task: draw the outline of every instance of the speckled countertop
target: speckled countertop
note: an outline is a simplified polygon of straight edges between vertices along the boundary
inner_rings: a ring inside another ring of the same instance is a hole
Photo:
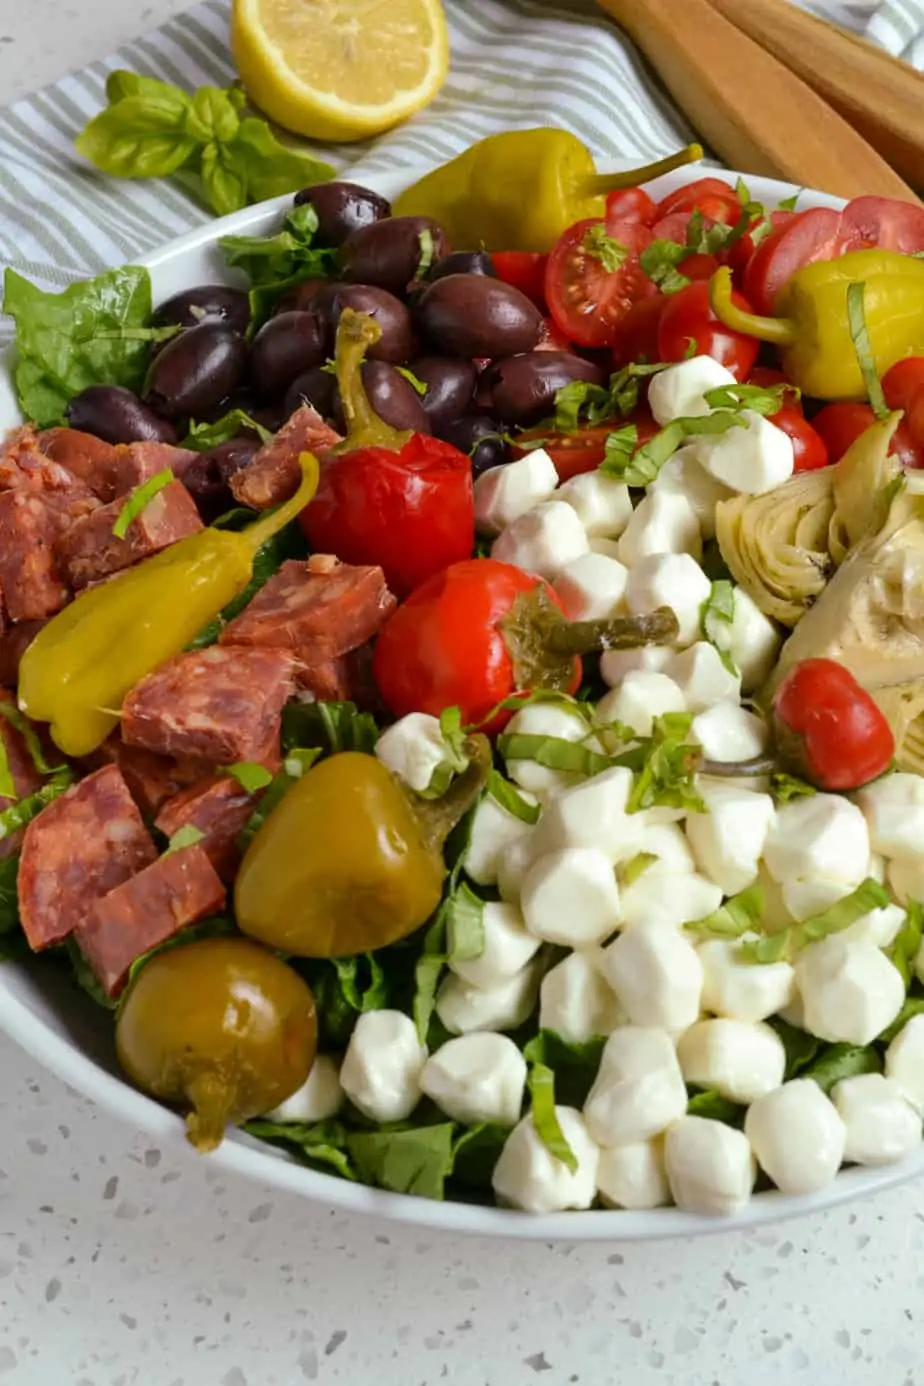
[[[850,1208],[746,1235],[728,1234],[675,1244],[568,1247],[445,1238],[342,1215],[212,1170],[206,1160],[157,1149],[68,1090],[0,1037],[0,1386],[298,1386],[304,1382],[396,1386],[740,1386],[924,1386],[924,1346],[917,1326],[924,1283],[924,1186],[919,1182]],[[100,56],[180,10],[184,0],[156,0],[138,8],[119,0],[0,0],[0,101],[10,100]]]

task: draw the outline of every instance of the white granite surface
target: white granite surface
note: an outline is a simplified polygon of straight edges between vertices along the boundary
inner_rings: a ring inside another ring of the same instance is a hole
[[[924,1347],[918,1325],[924,1278],[924,1186],[919,1182],[860,1205],[746,1236],[726,1234],[675,1244],[567,1247],[442,1238],[336,1214],[261,1186],[219,1176],[202,1159],[161,1152],[42,1072],[7,1041],[0,1039],[0,1386],[293,1386],[313,1382],[371,1386],[723,1386],[924,1386]],[[140,8],[127,0],[0,0],[0,101],[11,100],[108,51],[180,10],[183,0],[154,0]]]

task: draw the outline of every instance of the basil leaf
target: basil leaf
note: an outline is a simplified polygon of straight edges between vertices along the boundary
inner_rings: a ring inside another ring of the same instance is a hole
[[[79,987],[88,995],[95,1004],[109,1011],[115,1011],[118,1007],[118,1000],[107,995],[79,946],[76,939],[73,935],[66,939],[64,947],[74,979]]]
[[[689,1096],[686,1111],[688,1115],[721,1122],[739,1128],[742,1124],[746,1109],[742,1105],[734,1103],[713,1089],[695,1091]]]
[[[505,733],[497,738],[497,749],[505,761],[518,760],[530,760],[546,768],[589,776],[595,775],[611,767],[614,763],[613,758],[595,751],[580,742],[572,742],[561,738],[537,734]]]
[[[666,294],[672,294],[689,285],[692,281],[677,270],[677,266],[691,254],[688,248],[666,239],[655,239],[639,256],[641,267],[648,277]]]
[[[533,1126],[540,1139],[554,1159],[564,1164],[573,1175],[578,1172],[578,1160],[564,1135],[557,1117],[555,1098],[555,1076],[551,1068],[542,1063],[536,1062],[530,1068],[527,1084],[532,1104],[531,1114]]]
[[[272,781],[273,775],[265,766],[254,762],[237,762],[227,766],[219,767],[221,773],[236,780],[247,793],[253,793],[268,786]]]
[[[744,408],[766,417],[777,414],[784,406],[790,393],[795,401],[801,397],[801,392],[797,387],[782,383],[771,387],[763,387],[745,384],[737,384],[715,387],[704,394],[705,402],[713,409],[723,409],[738,410]]]
[[[112,533],[117,538],[125,540],[131,523],[144,512],[158,494],[175,479],[172,470],[168,467],[134,488],[124,502],[112,527]]]
[[[111,176],[127,178],[169,176],[186,164],[196,151],[196,140],[187,133],[185,126],[189,102],[177,89],[166,87],[163,92],[124,96],[92,118],[75,141],[76,150],[103,172]]]
[[[340,1122],[332,1121],[311,1124],[305,1123],[281,1123],[262,1118],[246,1122],[241,1129],[255,1138],[284,1149],[301,1163],[322,1172],[331,1172],[345,1179],[356,1181],[358,1176],[347,1148],[347,1130]]]
[[[587,255],[599,261],[608,273],[615,273],[622,267],[629,255],[628,249],[608,234],[603,221],[594,224],[588,228],[583,237],[581,247]]]
[[[776,772],[771,777],[770,791],[776,803],[787,803],[796,798],[811,796],[817,792],[814,786],[799,778],[782,772]]]
[[[282,743],[284,751],[290,746],[318,747],[323,754],[356,751],[372,754],[380,733],[372,713],[359,711],[355,704],[349,701],[335,702],[293,702],[287,705],[283,713]]]
[[[778,210],[784,211],[795,212],[802,192],[798,192],[790,197],[779,201],[778,206]]]
[[[749,962],[764,964],[791,959],[801,948],[845,929],[865,915],[890,903],[890,898],[886,890],[872,878],[866,878],[855,890],[823,912],[765,938],[744,943],[741,950],[742,959]]]
[[[387,988],[384,971],[376,957],[369,952],[355,957],[330,960],[348,1005],[359,1014],[383,1008],[387,1005]]]
[[[905,923],[894,941],[889,954],[891,960],[902,976],[907,990],[913,980],[915,963],[924,939],[924,908],[918,901],[909,901]]]
[[[455,1124],[446,1122],[436,1125],[392,1131],[349,1132],[346,1139],[347,1149],[362,1181],[389,1191],[437,1200],[443,1200],[446,1181],[453,1170]]]
[[[748,421],[741,415],[727,410],[698,417],[677,419],[658,432],[633,455],[621,472],[611,468],[610,475],[619,475],[629,485],[639,487],[649,485],[655,480],[663,465],[689,437],[708,435],[721,435],[736,427],[748,428]]]
[[[881,1073],[883,1066],[881,1057],[872,1045],[862,1047],[845,1044],[833,1044],[825,1047],[817,1058],[805,1067],[801,1074],[803,1078],[812,1079],[827,1095],[838,1082],[846,1078],[871,1073]]]
[[[5,839],[26,826],[50,803],[65,792],[73,782],[73,776],[69,769],[63,769],[47,780],[36,792],[20,800],[0,813],[0,840]]]
[[[604,1037],[594,1037],[584,1042],[574,1042],[566,1040],[553,1030],[542,1029],[524,1046],[523,1055],[529,1065],[542,1065],[551,1069],[555,1076],[555,1084],[559,1102],[564,1105],[582,1108],[596,1077],[606,1041]]]
[[[236,438],[244,430],[256,433],[261,443],[266,443],[274,435],[242,409],[236,408],[229,411],[217,420],[209,423],[198,423],[190,421],[187,434],[180,445],[184,448],[200,452],[210,450]],[[252,517],[253,512],[245,512]]]
[[[316,248],[311,245],[318,226],[317,213],[309,202],[294,208],[285,216],[282,229],[273,236],[226,236],[219,239],[219,246],[229,266],[241,269],[254,289],[261,290],[260,306],[265,312],[274,297],[279,297],[284,290],[309,278],[326,278],[335,271],[338,261],[338,252],[327,248]]]
[[[726,638],[735,614],[735,593],[733,583],[725,578],[712,583],[710,595],[703,604],[701,611],[701,628],[706,639],[718,646],[721,639]]]
[[[684,927],[689,931],[716,937],[737,938],[750,931],[760,929],[765,903],[764,889],[756,882],[751,886],[727,900],[713,913],[698,920],[686,923]]]
[[[203,831],[194,824],[190,823],[181,827],[171,837],[163,855],[168,856],[196,844],[204,839],[205,835]]]
[[[247,172],[248,194],[251,202],[260,202],[316,184],[328,181],[335,174],[332,166],[314,157],[305,151],[291,147],[281,142],[267,122],[251,115],[241,119],[232,147]]]
[[[582,411],[597,406],[609,406],[609,392],[601,386],[584,381],[576,380],[560,388],[555,394],[555,411],[552,421],[552,427],[558,432],[571,433],[582,427]]]
[[[638,431],[635,425],[630,424],[610,433],[606,438],[604,459],[597,469],[601,475],[623,479],[629,466],[633,455],[638,445]]]
[[[20,926],[17,883],[19,859],[18,855],[0,859],[0,939],[18,930]]]
[[[465,882],[461,882],[449,898],[446,914],[447,946],[447,962],[462,962],[475,960],[483,955],[485,946],[484,919],[484,902]]]
[[[109,105],[113,105],[124,97],[133,96],[147,97],[155,101],[177,103],[184,109],[189,106],[190,98],[179,89],[161,80],[139,75],[128,70],[118,69],[109,73],[106,80],[106,94]]]
[[[212,140],[201,150],[200,173],[207,202],[212,211],[219,216],[225,216],[243,208],[249,203],[247,172],[233,146],[229,147]]]
[[[36,770],[44,776],[60,773],[67,769],[65,764],[50,765],[45,756],[39,736],[34,725],[19,709],[13,702],[0,699],[0,716],[10,724],[22,737]]]
[[[924,996],[908,996],[905,1001],[895,1021],[877,1037],[877,1043],[888,1044],[901,1032],[910,1019],[918,1015],[924,1014]]]
[[[802,1075],[805,1069],[813,1063],[820,1051],[824,1046],[824,1042],[807,1032],[789,1024],[777,1016],[771,1016],[766,1023],[772,1027],[783,1042],[786,1059],[784,1077],[786,1081]]]
[[[470,844],[475,808],[466,814],[447,839],[444,854],[449,870],[442,901],[422,935],[421,950],[415,965],[413,994],[411,1011],[421,1043],[426,1043],[435,1006],[437,987],[447,960],[448,919],[452,900],[459,884],[466,854]]]
[[[464,1190],[478,1189],[490,1195],[493,1172],[509,1133],[509,1129],[495,1122],[482,1122],[467,1128],[456,1138],[453,1149],[452,1180]]]
[[[502,776],[497,770],[492,768],[488,777],[486,791],[505,811],[518,820],[531,825],[537,822],[541,814],[540,805],[530,803],[522,797],[516,787]]]
[[[637,774],[627,805],[627,812],[632,813],[655,806],[683,807],[689,811],[705,812],[705,805],[696,787],[695,776],[700,753],[697,747],[687,741],[692,721],[691,714],[669,713],[653,719],[652,734],[650,738],[639,738],[637,746],[613,758],[612,763],[626,765]]]
[[[187,134],[199,144],[207,145],[213,141],[223,145],[235,138],[240,125],[238,112],[227,91],[213,86],[203,86],[194,93],[185,112],[184,127]]]
[[[870,405],[877,420],[888,417],[890,411],[886,403],[878,373],[867,326],[864,303],[866,287],[864,282],[850,284],[847,290],[847,307],[849,328],[857,359],[867,392]]]

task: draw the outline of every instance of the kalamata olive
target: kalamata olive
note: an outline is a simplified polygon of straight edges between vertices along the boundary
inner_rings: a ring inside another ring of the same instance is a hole
[[[253,436],[240,436],[202,453],[183,469],[182,481],[192,495],[203,519],[208,524],[235,505],[229,486],[231,478],[251,462],[262,444]]]
[[[460,251],[449,254],[432,266],[427,277],[431,282],[449,275],[461,273],[479,274],[493,278],[498,277],[490,254],[485,251],[464,252]]]
[[[90,385],[72,399],[67,409],[67,417],[71,427],[84,431],[113,444],[129,443],[135,441],[153,441],[174,444],[177,440],[176,430],[171,423],[155,414],[134,392],[121,386],[103,385]]]
[[[502,436],[503,428],[498,420],[486,414],[468,414],[441,427],[438,431],[438,436],[471,457],[473,475],[478,475],[489,468],[504,464],[510,460],[509,448]]]
[[[393,428],[427,434],[432,431],[430,422],[416,391],[394,366],[380,361],[368,361],[363,364],[361,372],[363,385],[371,407],[378,416]],[[338,396],[335,408],[334,425],[340,432],[345,432],[346,428]]]
[[[258,332],[250,347],[250,380],[254,391],[260,399],[280,399],[295,378],[310,368],[323,364],[327,355],[326,340],[326,326],[319,314],[307,311],[292,311],[272,317]]]
[[[416,320],[428,341],[439,353],[465,359],[506,357],[533,350],[540,340],[544,329],[543,318],[537,307],[519,290],[498,280],[476,274],[458,274],[445,277],[429,285],[415,306]]]
[[[317,244],[339,246],[353,232],[391,216],[391,203],[378,194],[351,182],[337,180],[303,189],[295,195],[295,205],[312,204],[318,218]]]
[[[556,391],[574,381],[584,381],[599,385],[604,383],[604,373],[594,364],[568,352],[538,350],[494,362],[484,374],[483,381],[491,390],[494,412],[507,423],[523,425],[535,422],[552,411]]]
[[[247,331],[251,315],[248,294],[242,290],[223,285],[199,285],[174,295],[159,306],[155,312],[153,321],[156,326],[178,325],[184,328],[195,327],[205,320],[216,319],[223,321],[227,326],[242,334]]]
[[[327,345],[328,354],[333,354],[337,326],[343,309],[348,307],[374,317],[382,329],[381,339],[367,352],[368,358],[398,364],[407,363],[414,351],[414,334],[410,313],[403,303],[391,293],[372,285],[332,284],[318,290],[312,301],[312,307],[327,322],[329,334]]]
[[[314,299],[319,290],[329,288],[331,281],[323,278],[316,277],[307,279],[289,289],[278,299],[273,309],[272,316],[276,316],[284,312],[310,310],[314,307]]]
[[[416,216],[391,218],[362,228],[349,236],[342,246],[342,270],[344,278],[350,282],[375,285],[398,295],[403,295],[419,274],[426,271],[433,263],[450,253],[451,247],[441,227],[430,218]]]
[[[125,996],[116,1024],[116,1049],[121,1066],[138,1087],[156,1097],[189,1107],[188,1138],[200,1151],[217,1147],[228,1124],[241,1122],[274,1108],[305,1082],[315,1057],[317,1034],[315,1002],[308,986],[292,968],[260,945],[239,937],[210,937],[159,953],[141,970]]]
[[[246,369],[247,351],[243,338],[220,322],[207,321],[185,331],[168,343],[151,364],[144,389],[144,398],[156,411],[170,418],[201,416],[227,398],[239,387]]]
[[[286,394],[282,412],[288,417],[304,404],[310,404],[325,420],[331,420],[337,412],[339,399],[336,377],[318,366],[298,376],[290,386]]]
[[[438,357],[421,357],[414,361],[409,368],[412,374],[428,387],[426,394],[419,396],[420,402],[429,419],[434,430],[464,414],[472,405],[477,373],[472,362]]]

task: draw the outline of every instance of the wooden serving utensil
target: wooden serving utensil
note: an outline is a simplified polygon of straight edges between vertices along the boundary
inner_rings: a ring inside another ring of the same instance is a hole
[[[599,0],[600,6],[616,19],[647,57],[682,110],[707,143],[733,168],[784,179],[846,198],[868,194],[916,200],[913,191],[874,149],[824,100],[803,81],[705,0]]]
[[[787,0],[712,0],[713,5],[731,22],[787,66],[834,107],[897,171],[919,190],[924,190],[924,75],[870,43],[800,9]]]

